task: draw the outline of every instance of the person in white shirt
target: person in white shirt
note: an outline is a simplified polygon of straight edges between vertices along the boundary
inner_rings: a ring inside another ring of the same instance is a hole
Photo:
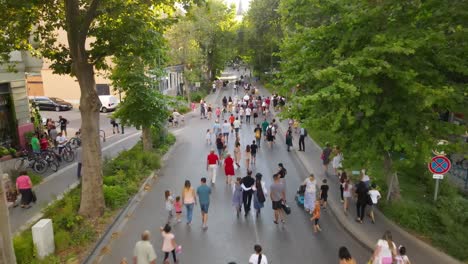
[[[373,223],[375,223],[374,212],[374,207],[377,205],[378,201],[381,197],[380,191],[376,190],[376,184],[372,182],[371,189],[369,192],[369,194],[371,198],[373,204],[371,205],[370,216]]]
[[[263,254],[262,253],[262,248],[260,245],[256,244],[254,247],[255,253],[250,256],[249,260],[249,264],[268,264],[267,257]]]
[[[136,243],[134,250],[133,264],[156,264],[156,260],[157,256],[153,247],[153,246],[149,240],[150,240],[150,232],[147,230],[143,232],[141,236],[141,240]]]
[[[245,94],[243,98],[244,101],[248,101],[250,98],[251,97],[247,94]]]
[[[250,119],[252,110],[250,109],[252,108],[247,107],[245,111],[246,119],[246,123],[249,124],[250,124]]]
[[[56,138],[57,146],[58,144],[59,155],[61,154],[63,149],[64,149],[65,145],[68,140],[65,136],[64,137],[61,131]]]
[[[172,112],[173,122],[173,127],[176,126],[180,125],[179,124],[179,119],[181,116],[181,114],[174,109],[173,114]]]
[[[245,111],[243,107],[240,107],[239,112],[240,122],[242,123],[243,122],[243,118],[245,113]]]
[[[239,131],[241,124],[241,123],[238,117],[236,117],[235,121],[233,123],[234,128],[236,135],[237,138],[239,135]]]
[[[229,131],[231,130],[231,126],[230,123],[227,122],[227,120],[224,120],[224,122],[222,126],[222,133],[226,142],[226,144],[227,144],[229,137]]]

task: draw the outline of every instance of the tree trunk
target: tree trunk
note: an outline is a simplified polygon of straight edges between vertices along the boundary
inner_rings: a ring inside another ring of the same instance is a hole
[[[152,142],[151,129],[148,127],[143,127],[142,130],[142,134],[143,150],[146,151],[151,151],[153,148]]]
[[[398,178],[397,173],[393,171],[392,159],[390,155],[386,153],[385,155],[384,162],[384,175],[385,175],[388,187],[388,199],[386,200],[392,201],[396,201],[401,199],[401,195],[399,186],[399,182]]]
[[[104,212],[105,206],[103,191],[102,168],[102,157],[99,130],[99,112],[100,102],[95,87],[94,69],[92,65],[85,61],[75,63],[75,73],[78,79],[81,92],[80,105],[80,109],[82,121],[81,127],[82,139],[82,156],[83,170],[80,208],[79,213],[84,216],[90,218],[96,218],[102,216]]]
[[[0,263],[11,264],[16,264],[16,259],[14,250],[13,245],[13,240],[11,236],[9,213],[9,210],[7,206],[6,196],[6,190],[4,190],[3,173],[0,166]]]

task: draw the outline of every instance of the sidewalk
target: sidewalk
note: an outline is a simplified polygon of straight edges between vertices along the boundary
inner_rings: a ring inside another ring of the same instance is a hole
[[[76,175],[77,162],[75,160],[74,162],[67,164],[66,163],[56,172],[44,178],[44,180],[38,185],[33,187],[37,196],[37,202],[29,209],[25,209],[18,207],[9,209],[11,230],[15,234],[27,228],[42,217],[42,209],[56,200],[61,198],[63,194],[76,187],[79,182]],[[140,132],[133,130],[128,133],[124,134],[122,138],[118,137],[109,138],[108,143],[102,146],[103,157],[114,157],[123,150],[128,149],[135,145],[139,139]]]
[[[343,206],[340,200],[340,195],[339,182],[337,177],[324,175],[322,162],[320,158],[322,150],[320,146],[309,137],[305,138],[305,152],[301,152],[297,151],[298,141],[298,137],[295,133],[293,141],[293,149],[290,155],[296,155],[303,164],[307,170],[315,175],[319,186],[324,178],[327,178],[330,187],[328,201],[329,208],[343,227],[362,244],[372,250],[373,250],[377,242],[386,230],[391,231],[394,241],[397,246],[402,245],[406,247],[409,257],[412,263],[438,263],[443,264],[462,263],[452,257],[413,236],[398,226],[382,214],[378,209],[374,210],[376,223],[372,224],[369,217],[365,217],[363,225],[356,222],[356,210],[355,201],[351,199],[349,207],[348,215],[344,215]],[[280,136],[285,135],[288,127],[287,120],[279,121]],[[262,86],[257,83],[256,85],[261,91],[262,96],[271,94]],[[329,175],[333,174],[330,167]],[[326,222],[322,225],[326,228]]]

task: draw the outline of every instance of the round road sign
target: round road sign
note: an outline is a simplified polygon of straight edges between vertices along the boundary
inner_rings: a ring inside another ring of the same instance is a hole
[[[433,173],[434,174],[443,174],[447,173],[450,169],[451,167],[451,163],[449,159],[447,157],[443,156],[436,156],[432,158],[430,163],[428,165],[429,171]]]

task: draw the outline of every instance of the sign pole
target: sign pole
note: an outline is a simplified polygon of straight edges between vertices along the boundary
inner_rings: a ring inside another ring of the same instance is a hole
[[[434,196],[434,202],[438,201],[437,200],[438,193],[439,189],[439,183],[440,179],[436,179],[435,191]]]

